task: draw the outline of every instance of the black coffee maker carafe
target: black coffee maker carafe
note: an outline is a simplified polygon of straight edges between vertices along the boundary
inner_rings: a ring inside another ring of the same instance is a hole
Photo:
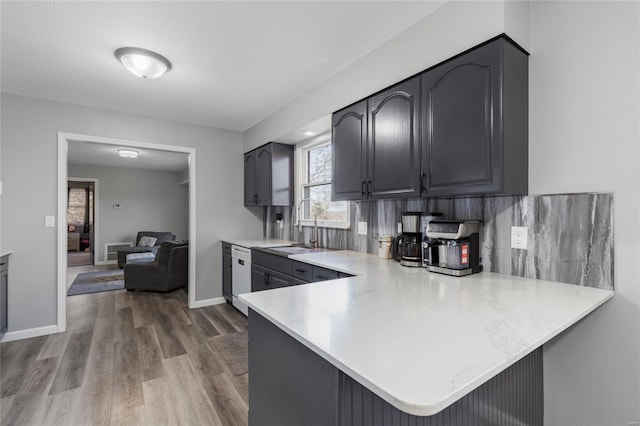
[[[408,212],[402,213],[402,227],[403,233],[394,240],[393,249],[393,257],[404,266],[413,267],[422,267],[422,243],[425,231],[429,221],[433,218],[441,216],[441,213]]]

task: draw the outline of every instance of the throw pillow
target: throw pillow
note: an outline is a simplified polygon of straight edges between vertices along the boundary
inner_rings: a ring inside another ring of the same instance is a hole
[[[140,238],[140,240],[137,246],[146,247],[150,247],[154,246],[157,240],[157,238],[148,236],[144,236]]]

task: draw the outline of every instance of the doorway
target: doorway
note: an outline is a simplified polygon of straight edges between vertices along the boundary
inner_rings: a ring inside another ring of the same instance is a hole
[[[75,180],[69,177],[69,160],[68,155],[70,143],[77,143],[81,146],[96,145],[96,144],[122,148],[147,149],[162,152],[186,154],[187,169],[183,180],[188,183],[188,233],[189,246],[194,248],[188,254],[188,308],[198,307],[196,300],[196,284],[197,280],[196,271],[197,226],[196,219],[196,148],[181,146],[101,137],[60,132],[58,132],[58,177],[57,184],[58,190],[57,225],[57,281],[58,285],[57,312],[57,332],[63,332],[67,330],[67,304],[66,299],[67,279],[67,240],[68,228],[67,224],[68,180]],[[94,242],[94,249],[100,249],[106,241],[96,232],[95,233],[101,240],[98,247]],[[99,222],[106,223],[101,214],[100,219],[95,221],[94,226]],[[115,202],[114,209],[118,209],[121,205]],[[101,225],[100,233],[104,233]],[[98,201],[96,196],[94,203]],[[95,205],[93,211],[97,211]]]
[[[70,267],[76,266],[93,265],[95,262],[95,199],[96,193],[95,189],[96,181],[74,178],[68,181],[67,204],[67,265]]]

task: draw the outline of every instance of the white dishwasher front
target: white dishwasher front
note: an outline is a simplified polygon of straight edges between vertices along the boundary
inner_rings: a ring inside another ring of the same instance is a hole
[[[244,247],[233,245],[231,250],[232,252],[232,305],[246,315],[248,315],[248,306],[240,300],[239,301],[238,295],[251,292],[251,250]]]

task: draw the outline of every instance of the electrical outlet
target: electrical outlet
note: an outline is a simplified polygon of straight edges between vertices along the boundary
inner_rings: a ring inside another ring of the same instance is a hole
[[[358,222],[357,227],[358,235],[367,235],[367,222]]]
[[[397,233],[400,234],[402,233],[402,223],[400,222],[398,223],[397,224]]]
[[[527,244],[528,240],[527,227],[520,227],[512,226],[511,231],[511,248],[527,250]]]
[[[55,227],[55,216],[45,216],[45,227]]]

